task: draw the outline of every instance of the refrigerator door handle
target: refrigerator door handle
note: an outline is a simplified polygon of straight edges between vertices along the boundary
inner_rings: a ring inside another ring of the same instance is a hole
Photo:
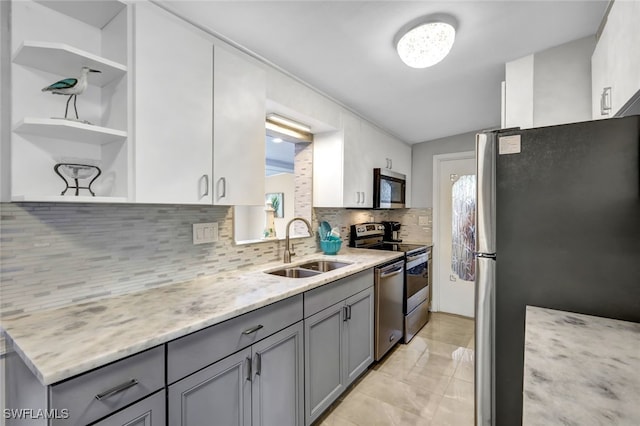
[[[476,256],[476,262],[475,323],[475,426],[492,426],[495,411],[494,358],[495,300],[495,279],[496,263],[495,259],[489,256]]]
[[[495,237],[496,211],[495,193],[496,187],[496,141],[498,137],[496,133],[478,133],[476,137],[477,184],[476,205],[476,223],[477,227],[476,244],[476,252],[483,253],[496,253]]]

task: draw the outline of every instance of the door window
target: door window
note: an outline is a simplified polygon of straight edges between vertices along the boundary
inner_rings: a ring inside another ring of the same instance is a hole
[[[451,267],[453,272],[461,279],[467,281],[474,281],[475,277],[475,264],[474,260],[475,240],[475,215],[476,193],[476,175],[451,175],[452,187],[452,236]]]

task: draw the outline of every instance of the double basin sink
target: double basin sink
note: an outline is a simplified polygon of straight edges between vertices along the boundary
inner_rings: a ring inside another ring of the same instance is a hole
[[[292,278],[305,278],[314,276],[346,266],[351,265],[351,263],[323,260],[319,260],[315,261],[310,261],[300,265],[289,267],[279,269],[267,272],[269,274]]]

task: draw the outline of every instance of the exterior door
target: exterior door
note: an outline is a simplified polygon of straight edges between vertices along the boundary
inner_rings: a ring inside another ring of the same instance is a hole
[[[466,158],[449,158],[442,160],[437,168],[437,182],[439,186],[436,197],[437,221],[434,225],[439,233],[436,243],[437,251],[437,272],[434,278],[434,294],[437,298],[437,310],[474,318],[474,294],[475,264],[473,255],[475,248],[475,219],[476,171],[475,158],[472,154]]]
[[[302,426],[304,422],[304,370],[303,323],[299,322],[253,345],[253,349],[252,408],[253,426]]]
[[[237,426],[251,426],[251,347],[214,363],[208,367],[169,386],[169,393],[168,400],[169,410],[168,414],[169,424],[173,426],[191,426],[214,425]]]

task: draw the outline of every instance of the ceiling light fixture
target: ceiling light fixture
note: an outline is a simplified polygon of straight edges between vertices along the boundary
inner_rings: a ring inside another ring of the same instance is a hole
[[[440,62],[447,56],[451,49],[455,40],[456,24],[455,19],[448,15],[432,15],[425,18],[421,18],[404,26],[395,38],[396,49],[403,62],[410,67],[415,68],[424,68],[432,66]]]
[[[272,140],[273,143],[282,143],[283,141],[283,139],[278,137],[274,138]]]

